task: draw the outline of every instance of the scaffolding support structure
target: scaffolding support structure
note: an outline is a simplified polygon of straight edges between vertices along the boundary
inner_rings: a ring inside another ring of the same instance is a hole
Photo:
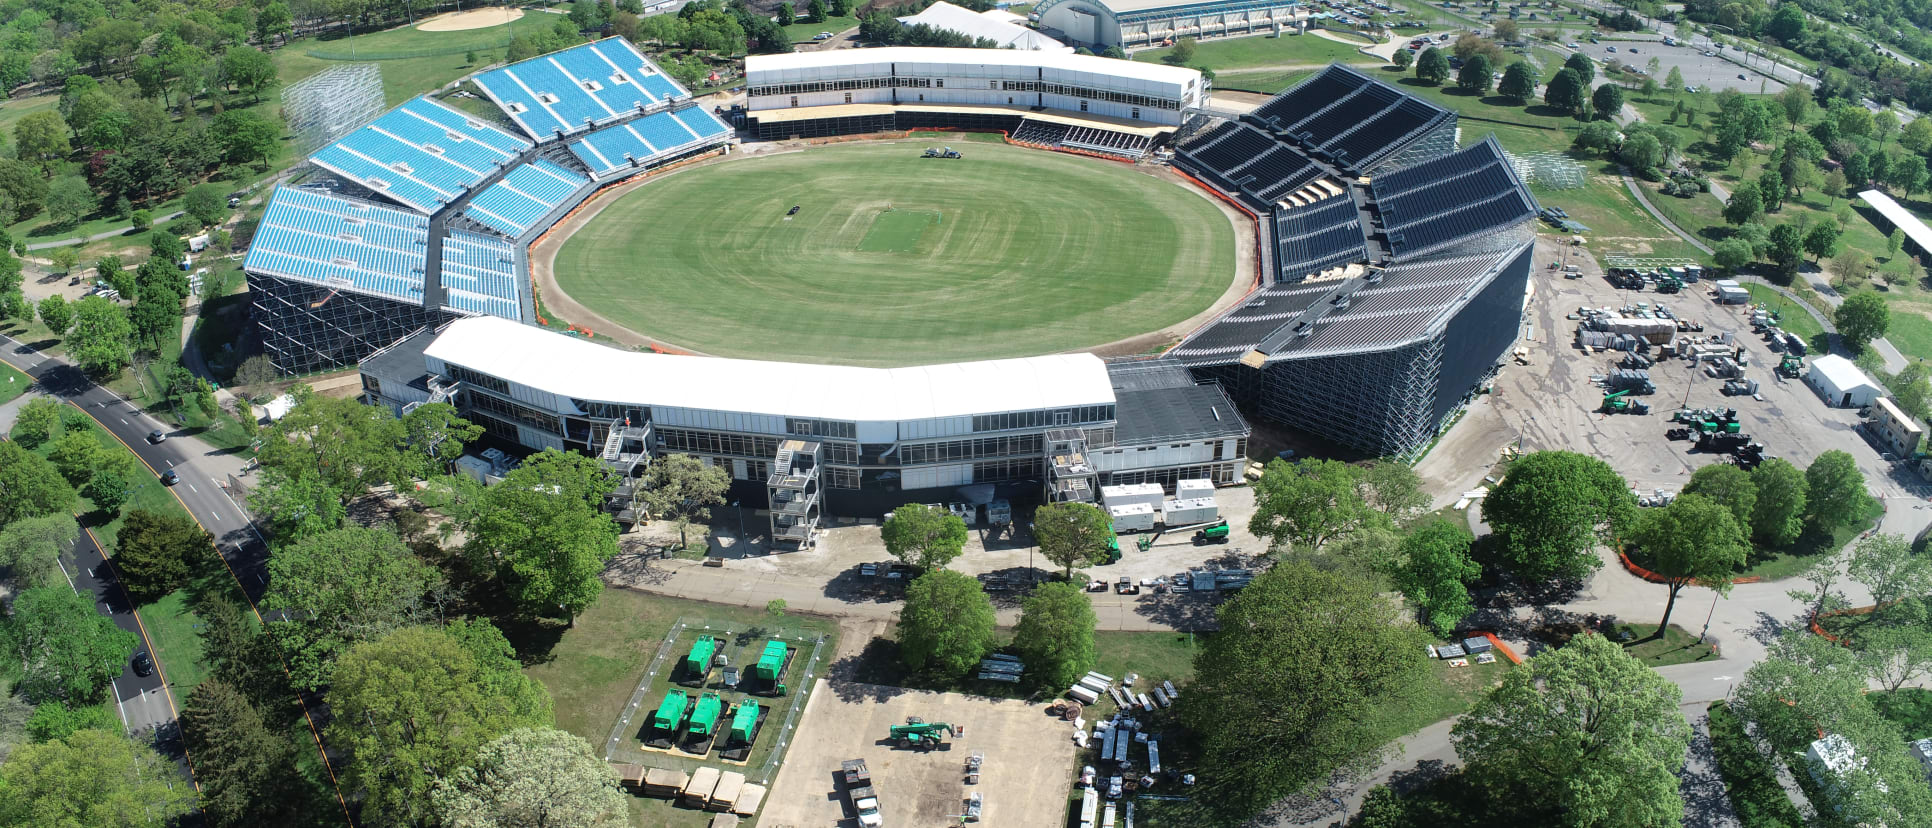
[[[1087,458],[1087,442],[1084,429],[1068,427],[1051,429],[1045,433],[1045,450],[1049,472],[1046,487],[1046,500],[1051,503],[1079,502],[1093,503],[1097,494],[1097,471]]]
[[[791,551],[804,551],[812,546],[815,531],[822,514],[820,469],[823,449],[820,442],[792,439],[782,441],[776,451],[767,483],[773,544],[787,544]]]
[[[330,67],[308,78],[287,87],[283,93],[283,108],[291,130],[296,136],[301,154],[307,155],[373,120],[385,111],[380,66],[374,63],[353,63]]]

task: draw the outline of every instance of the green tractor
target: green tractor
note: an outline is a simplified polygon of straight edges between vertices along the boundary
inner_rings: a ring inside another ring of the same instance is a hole
[[[891,726],[889,736],[903,746],[910,748],[929,749],[941,745],[947,737],[958,738],[963,735],[963,730],[946,723],[938,722],[929,723],[917,717],[910,717],[904,725]]]
[[[1780,363],[1775,370],[1778,375],[1790,378],[1797,378],[1802,374],[1804,367],[1802,358],[1795,355],[1787,353],[1783,357]]]

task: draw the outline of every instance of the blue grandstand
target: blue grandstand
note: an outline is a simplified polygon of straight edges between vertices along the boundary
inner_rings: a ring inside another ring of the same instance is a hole
[[[531,144],[421,97],[393,110],[327,146],[312,157],[314,163],[401,204],[430,214],[513,159]]]
[[[665,75],[625,39],[610,38],[524,61],[477,76],[476,84],[532,137],[543,139],[585,131],[628,114],[664,105],[675,99],[689,98],[689,92]]]
[[[417,304],[423,301],[429,219],[423,216],[317,190],[278,187],[260,222],[242,267],[249,272]],[[445,243],[444,279],[448,294],[445,305],[454,310],[520,318],[512,247],[507,243],[460,232]],[[452,264],[458,265],[463,274],[452,277]]]
[[[546,160],[539,159],[511,171],[500,181],[476,195],[466,208],[465,215],[512,238],[520,237],[552,210],[561,205],[589,180],[579,174]]]
[[[594,131],[569,144],[570,149],[592,172],[593,177],[598,178],[634,167],[643,166],[728,132],[730,128],[709,112],[699,106],[676,112],[661,112],[624,124]]]

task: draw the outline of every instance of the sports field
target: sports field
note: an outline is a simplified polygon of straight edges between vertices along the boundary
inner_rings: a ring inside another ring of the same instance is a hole
[[[923,142],[832,146],[771,157],[736,160],[673,174],[627,193],[564,243],[554,263],[560,289],[625,328],[686,348],[721,356],[884,366],[1023,356],[1095,346],[1179,323],[1210,307],[1234,279],[1234,236],[1229,220],[1204,196],[1116,163],[995,144],[964,143],[965,159],[922,159]]]

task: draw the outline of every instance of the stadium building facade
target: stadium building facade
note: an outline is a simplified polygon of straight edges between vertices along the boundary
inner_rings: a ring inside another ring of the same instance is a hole
[[[748,131],[763,139],[805,138],[929,128],[954,128],[1003,131],[1019,141],[1137,157],[1201,109],[1209,90],[1201,73],[1192,69],[1052,52],[997,49],[890,47],[858,50],[832,50],[746,57]]]
[[[406,102],[317,150],[309,160],[323,175],[298,187],[281,187],[273,194],[244,260],[252,301],[252,316],[271,362],[283,373],[298,374],[347,367],[417,328],[477,314],[531,322],[538,318],[527,266],[529,244],[577,205],[611,182],[719,151],[732,137],[729,127],[691,100],[690,94],[623,39],[613,37],[482,73],[473,82],[504,114],[501,126],[423,96]]]
[[[1112,45],[1126,49],[1154,47],[1166,41],[1186,37],[1209,39],[1279,33],[1301,27],[1309,17],[1300,0],[1209,0],[1205,2],[1174,2],[1170,0],[1044,0],[1030,13],[1040,28],[1060,41],[1098,52]]]
[[[1334,65],[1244,116],[1204,131],[1176,150],[1175,166],[1222,192],[1257,217],[1266,285],[1191,335],[1162,357],[1221,384],[1257,416],[1294,427],[1372,456],[1417,457],[1493,373],[1520,332],[1527,294],[1536,203],[1492,136],[1460,150],[1455,115],[1344,66]]]
[[[683,452],[730,471],[734,499],[771,508],[774,539],[804,544],[823,515],[876,516],[902,503],[991,499],[997,497],[1091,500],[1101,485],[1207,478],[1223,484],[1239,481],[1250,429],[1218,385],[1201,383],[1171,362],[1108,364],[1086,353],[888,369],[787,363],[631,352],[483,315],[417,332],[363,361],[364,400],[403,413],[419,403],[448,401],[497,438],[531,449],[576,449],[631,469],[657,455]]]

